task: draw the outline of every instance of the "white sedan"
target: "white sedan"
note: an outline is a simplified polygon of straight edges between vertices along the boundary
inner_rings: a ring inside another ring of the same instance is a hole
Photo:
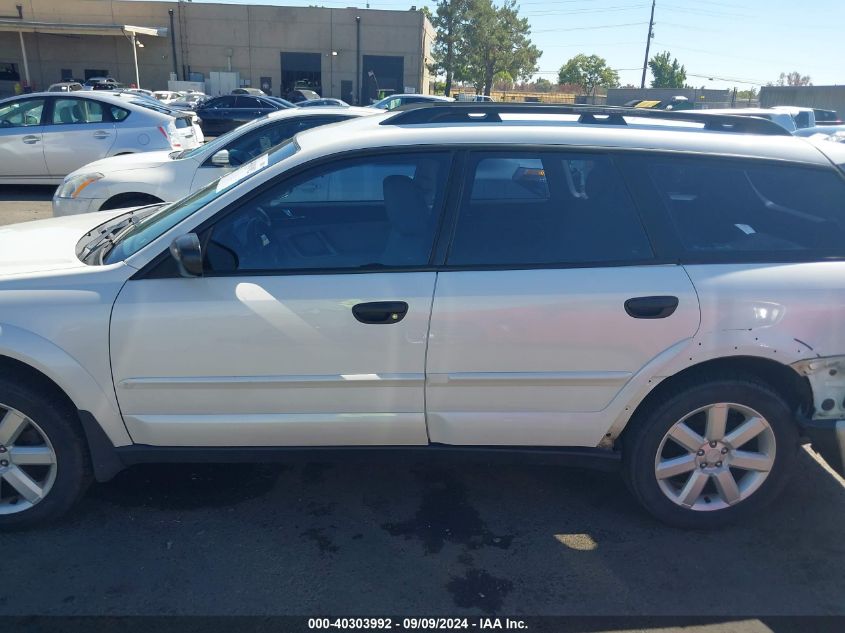
[[[152,152],[141,155],[118,156],[91,163],[68,175],[53,197],[53,212],[55,216],[61,216],[178,200],[291,137],[302,130],[357,117],[378,114],[378,110],[370,108],[340,107],[284,109],[250,122],[193,150]]]
[[[139,105],[140,97],[129,100],[95,91],[79,91],[70,93],[48,92],[23,95],[0,101],[0,184],[61,184],[65,175],[93,161],[112,156],[159,150],[183,150],[197,146],[199,142],[193,132],[191,114],[185,113],[173,114]]]

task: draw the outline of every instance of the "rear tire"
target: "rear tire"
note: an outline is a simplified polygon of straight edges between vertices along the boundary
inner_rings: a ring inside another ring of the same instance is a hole
[[[85,492],[92,479],[89,451],[76,412],[61,395],[5,377],[0,377],[0,529],[22,528],[55,520],[69,510]]]
[[[718,528],[751,515],[772,501],[784,487],[795,464],[799,443],[797,425],[786,401],[769,386],[751,377],[738,376],[710,380],[687,385],[674,395],[668,396],[637,415],[623,435],[623,472],[626,482],[640,503],[660,521],[679,528]]]

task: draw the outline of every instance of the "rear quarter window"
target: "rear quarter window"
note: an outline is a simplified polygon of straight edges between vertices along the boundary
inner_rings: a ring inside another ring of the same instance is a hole
[[[696,259],[723,261],[763,258],[813,259],[845,256],[845,179],[833,169],[808,166],[719,159],[673,159],[653,159],[647,167],[648,179],[655,190],[683,253]]]

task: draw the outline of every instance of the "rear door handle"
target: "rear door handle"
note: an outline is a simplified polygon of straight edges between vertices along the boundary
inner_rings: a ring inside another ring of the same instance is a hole
[[[678,297],[672,296],[648,296],[644,297],[637,297],[628,299],[624,305],[626,313],[633,318],[644,319],[659,319],[668,317],[674,313],[678,306],[679,302]]]
[[[352,309],[353,315],[359,322],[367,324],[388,324],[397,323],[403,319],[408,311],[408,303],[400,301],[383,301],[381,302],[374,302],[357,304]]]
[[[40,137],[33,135],[27,135],[22,138],[22,142],[26,144],[34,144],[40,141]]]
[[[99,139],[105,139],[109,137],[110,136],[110,132],[104,131],[97,131],[95,132],[94,133],[94,138]]]

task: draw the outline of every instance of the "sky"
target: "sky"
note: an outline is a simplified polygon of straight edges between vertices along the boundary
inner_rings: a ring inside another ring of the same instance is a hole
[[[845,84],[845,0],[678,0],[656,0],[654,35],[650,55],[667,50],[686,67],[688,84],[696,87],[745,89],[776,81],[781,72],[797,71],[810,76],[814,85]],[[640,84],[652,0],[521,0],[519,13],[528,19],[532,27],[531,40],[543,51],[537,76],[555,81],[560,67],[571,57],[579,53],[600,55],[619,72],[621,84]],[[212,0],[218,2],[298,6],[318,5],[332,8],[367,7],[366,0]],[[413,5],[435,7],[435,0],[370,0],[369,8],[407,10]]]

